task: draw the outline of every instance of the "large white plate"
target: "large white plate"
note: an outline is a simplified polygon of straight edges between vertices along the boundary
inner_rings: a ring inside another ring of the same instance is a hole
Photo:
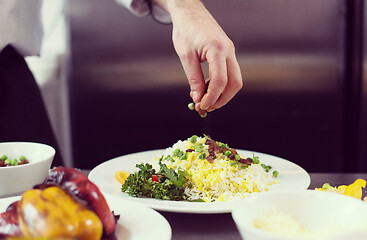
[[[171,228],[167,220],[162,215],[150,208],[121,199],[115,197],[104,193],[104,195],[110,208],[115,214],[119,214],[120,216],[115,229],[115,235],[117,240],[142,240],[151,239],[170,240],[172,236]],[[5,198],[0,199],[0,213],[5,211],[9,204],[20,199],[20,196]]]
[[[179,201],[171,201],[146,198],[137,198],[128,196],[126,193],[121,192],[121,184],[115,180],[114,175],[117,170],[124,170],[130,172],[134,172],[138,170],[135,166],[137,163],[146,162],[151,162],[154,158],[154,156],[160,156],[164,153],[163,149],[142,152],[126,155],[109,160],[95,167],[90,173],[88,177],[92,181],[98,186],[101,191],[118,197],[127,200],[143,204],[154,209],[169,212],[194,213],[228,213],[232,211],[240,201],[214,202],[210,203]],[[236,150],[245,157],[252,157],[254,154],[259,157],[260,161],[265,164],[270,165],[279,172],[278,183],[272,186],[271,191],[290,189],[307,189],[310,184],[310,176],[305,170],[296,164],[281,158],[266,154],[243,150]]]

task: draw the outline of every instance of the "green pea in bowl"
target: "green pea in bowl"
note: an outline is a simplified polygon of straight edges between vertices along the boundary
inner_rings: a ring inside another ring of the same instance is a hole
[[[18,195],[22,194],[26,190],[31,189],[34,185],[42,183],[48,173],[55,155],[55,149],[48,145],[40,143],[30,142],[0,142],[0,198]]]

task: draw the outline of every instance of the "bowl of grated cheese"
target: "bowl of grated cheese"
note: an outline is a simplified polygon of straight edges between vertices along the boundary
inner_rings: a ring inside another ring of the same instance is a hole
[[[323,192],[311,190],[283,190],[285,191],[267,192],[258,194],[243,200],[241,204],[237,208],[232,211],[232,216],[243,239],[248,240],[272,240],[277,239],[281,240],[300,239],[305,239],[309,240],[313,239],[334,240],[338,239],[342,236],[349,240],[348,236],[354,236],[362,233],[366,234],[367,224],[367,204],[360,200],[347,196],[329,192]]]

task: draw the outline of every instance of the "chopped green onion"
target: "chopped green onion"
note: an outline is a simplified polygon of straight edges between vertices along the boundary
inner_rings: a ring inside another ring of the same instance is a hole
[[[199,159],[203,159],[202,160],[206,158],[206,153],[205,152],[199,155]]]

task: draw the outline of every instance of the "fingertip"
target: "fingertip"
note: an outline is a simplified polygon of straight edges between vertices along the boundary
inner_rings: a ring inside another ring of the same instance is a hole
[[[198,103],[200,100],[200,96],[199,92],[198,92],[194,90],[190,92],[190,95],[193,100],[194,103]]]

